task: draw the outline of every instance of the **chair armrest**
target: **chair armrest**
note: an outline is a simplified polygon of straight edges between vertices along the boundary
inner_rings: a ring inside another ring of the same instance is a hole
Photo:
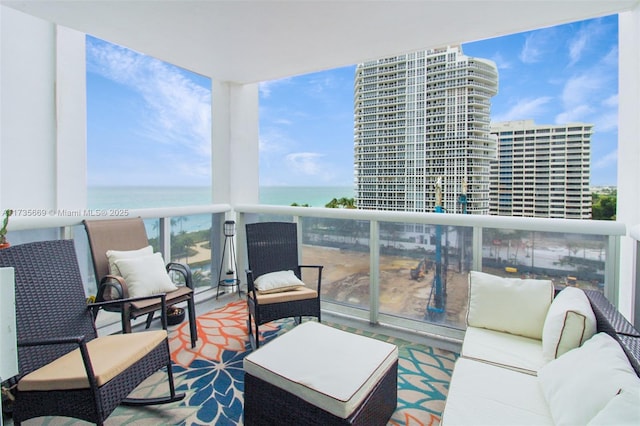
[[[75,343],[79,345],[81,342],[85,340],[85,336],[83,335],[81,336],[74,336],[54,338],[49,338],[30,340],[21,340],[17,342],[17,346],[21,347],[40,346],[47,345],[70,344]]]
[[[128,298],[128,288],[124,278],[114,275],[105,275],[100,281],[99,287],[97,293],[97,300],[101,301],[106,300],[104,297],[104,292],[114,288],[118,294],[117,300],[118,299]]]
[[[193,290],[194,288],[191,269],[188,265],[181,263],[171,262],[166,265],[167,272],[172,271],[178,272],[184,277],[186,286]]]
[[[167,316],[166,293],[161,293],[159,294],[123,299],[112,300],[108,301],[100,301],[87,304],[88,308],[92,310],[95,319],[100,308],[112,305],[121,305],[121,314],[123,320],[129,317],[129,303],[142,300],[159,299],[161,300],[161,316],[162,328],[166,330],[167,328]]]

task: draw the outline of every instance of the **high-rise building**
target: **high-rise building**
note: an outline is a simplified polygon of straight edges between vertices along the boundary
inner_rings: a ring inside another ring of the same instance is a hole
[[[493,161],[491,169],[491,197],[490,212],[495,215],[558,218],[591,219],[590,168],[590,142],[593,131],[593,124],[573,123],[558,125],[536,125],[532,119],[491,124],[491,131],[497,139],[498,147],[497,160]]]
[[[446,212],[464,212],[489,215],[489,182],[490,160],[495,158],[495,139],[490,137],[490,99],[497,93],[498,81],[497,67],[492,61],[465,56],[459,46],[418,52],[370,61],[356,66],[354,94],[354,157],[357,208],[364,209],[421,212],[435,211],[435,184],[440,179],[442,190],[442,206]]]

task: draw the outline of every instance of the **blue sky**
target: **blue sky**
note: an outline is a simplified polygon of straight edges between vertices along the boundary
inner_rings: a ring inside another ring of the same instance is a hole
[[[211,96],[209,79],[101,40],[87,37],[88,185],[210,185],[210,110]],[[532,119],[538,124],[557,124],[576,121],[596,124],[592,139],[591,185],[616,185],[618,76],[617,15],[492,39],[462,44],[465,55],[490,59],[497,64],[499,72],[499,94],[492,99],[492,121]],[[260,83],[260,185],[323,186],[350,186],[353,181],[353,88],[355,65],[332,70]]]

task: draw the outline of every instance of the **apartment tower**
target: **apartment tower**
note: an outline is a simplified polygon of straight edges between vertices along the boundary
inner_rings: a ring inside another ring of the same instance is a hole
[[[465,56],[459,46],[423,51],[370,61],[357,65],[354,89],[354,150],[356,202],[358,208],[396,211],[433,212],[436,204],[435,185],[441,181],[443,207],[445,212],[489,214],[489,183],[490,161],[496,154],[496,142],[490,135],[490,99],[497,93],[498,81],[497,67],[492,61]]]
[[[590,142],[593,131],[593,124],[573,123],[558,125],[536,125],[533,120],[511,121],[491,124],[491,132],[497,138],[498,150],[497,160],[492,162],[491,173],[491,197],[490,210],[492,215],[581,219],[591,219],[590,166]]]

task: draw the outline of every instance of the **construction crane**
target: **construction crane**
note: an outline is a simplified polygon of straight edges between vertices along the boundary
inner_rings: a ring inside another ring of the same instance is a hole
[[[430,319],[432,316],[445,313],[445,292],[443,291],[442,268],[442,225],[436,225],[435,246],[435,270],[433,283],[427,304],[427,315]],[[437,213],[445,213],[442,204],[442,177],[438,177],[435,187],[436,200],[434,210]]]

